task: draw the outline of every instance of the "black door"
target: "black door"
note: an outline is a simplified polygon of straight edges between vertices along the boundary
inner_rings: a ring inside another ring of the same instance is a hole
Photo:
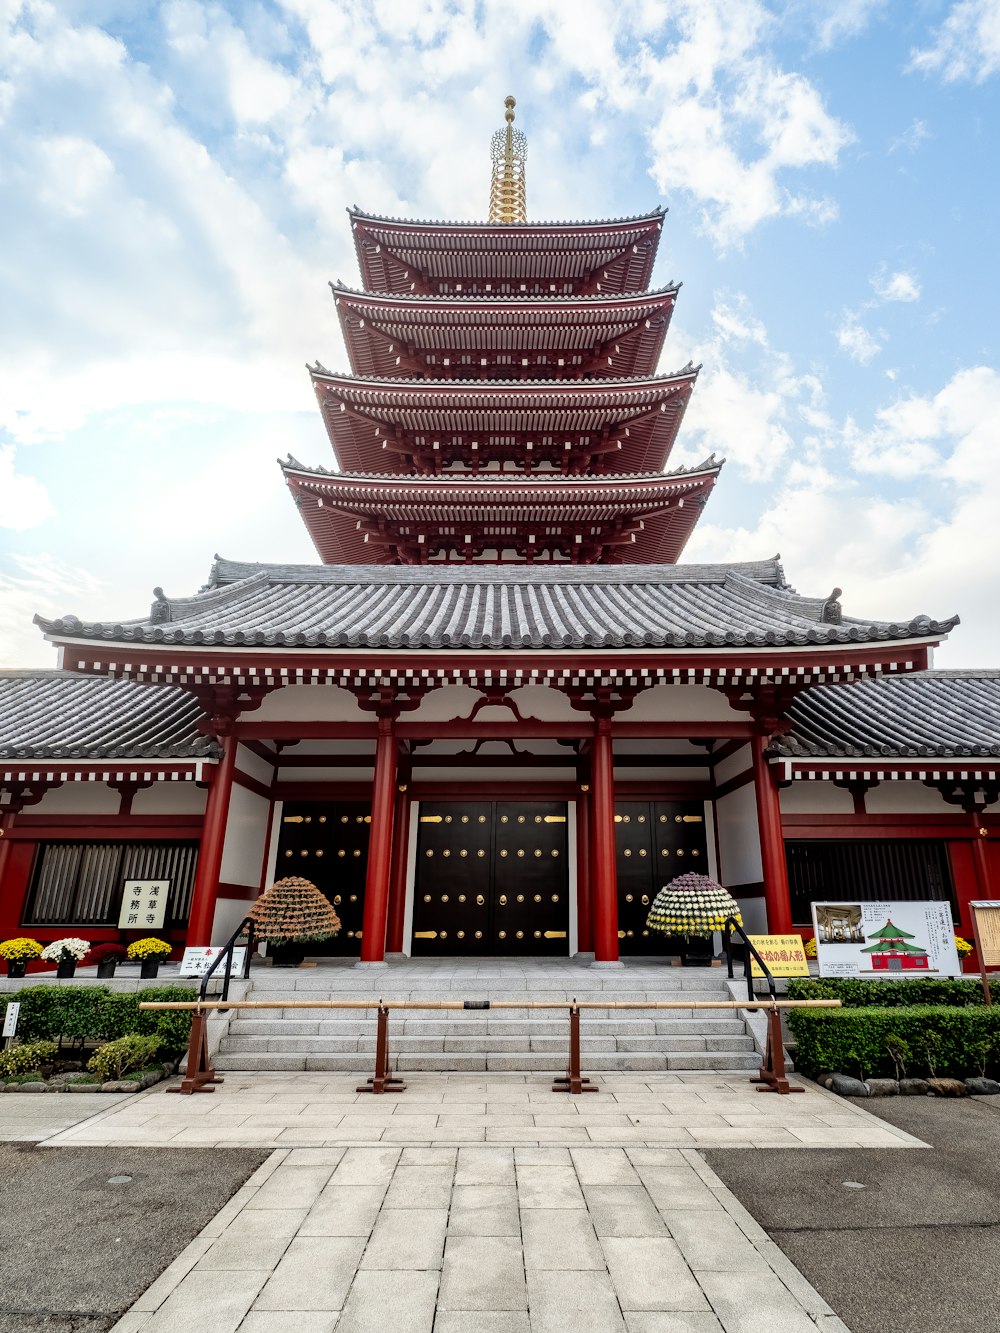
[[[703,802],[694,801],[650,802],[649,801],[616,802],[615,809],[617,879],[618,883],[619,951],[624,954],[676,954],[681,952],[680,940],[647,929],[646,922],[649,909],[659,889],[674,878],[690,870],[708,875],[706,833]]]
[[[362,931],[364,894],[371,815],[369,803],[285,803],[283,809],[275,876],[298,875],[315,883],[333,905],[342,923],[340,933],[331,940],[309,944],[307,953],[318,956],[359,954]]]
[[[567,954],[568,948],[567,806],[561,803],[517,802],[421,803],[414,893],[412,951],[414,955]]]

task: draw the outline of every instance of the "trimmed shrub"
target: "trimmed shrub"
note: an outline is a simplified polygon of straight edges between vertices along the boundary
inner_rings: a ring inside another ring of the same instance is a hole
[[[972,980],[921,978],[885,981],[845,978],[799,978],[788,981],[788,999],[840,999],[844,1007],[862,1007],[879,1008],[921,1005],[945,1005],[954,1007],[983,1006],[983,994],[980,982]]]
[[[160,1036],[166,1049],[179,1053],[186,1046],[190,1029],[191,1015],[189,1011],[139,1011],[140,1001],[191,1001],[197,997],[193,987],[175,985],[149,988],[134,992],[113,992],[106,986],[39,986],[23,988],[18,997],[21,1002],[19,1028],[25,1039],[43,1038],[62,1041],[113,1040],[131,1033]]]
[[[136,1034],[129,1034],[101,1046],[90,1059],[87,1066],[90,1071],[99,1075],[104,1081],[119,1080],[128,1072],[147,1066],[156,1058],[164,1044],[159,1036],[143,1036]]]
[[[10,1078],[39,1070],[43,1064],[51,1064],[57,1056],[57,1045],[52,1041],[39,1040],[10,1047],[0,1052],[0,1077]]]
[[[968,1005],[960,1007],[941,1005],[900,1006],[788,1011],[788,1024],[796,1040],[795,1065],[809,1075],[829,1071],[867,1077],[895,1077],[896,1071],[888,1048],[893,1045],[908,1052],[907,1071],[911,1077],[940,1076],[965,1077],[981,1072],[984,1051],[994,1052],[1000,1037],[1000,1008]]]

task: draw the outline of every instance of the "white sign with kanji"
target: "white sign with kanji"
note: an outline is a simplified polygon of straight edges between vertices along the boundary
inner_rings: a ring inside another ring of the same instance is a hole
[[[148,880],[130,879],[124,881],[123,900],[118,925],[121,930],[140,930],[163,929],[166,911],[171,884],[170,880]]]
[[[208,946],[206,947],[189,947],[185,949],[179,972],[180,977],[203,977],[215,959],[224,951],[222,946]],[[241,977],[244,969],[246,951],[245,946],[236,946],[233,951],[233,959],[231,976]],[[213,980],[217,977],[221,979],[224,975],[225,963],[223,962],[213,975]]]

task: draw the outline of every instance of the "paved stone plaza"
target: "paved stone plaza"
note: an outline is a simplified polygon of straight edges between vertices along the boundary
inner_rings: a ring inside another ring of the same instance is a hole
[[[213,1094],[177,1097],[160,1085],[143,1094],[67,1108],[71,1097],[4,1096],[5,1124],[47,1148],[272,1148],[269,1158],[117,1323],[117,1333],[369,1333],[547,1333],[582,1326],[604,1333],[750,1333],[764,1327],[786,1333],[844,1333],[845,1326],[704,1161],[702,1148],[923,1148],[922,1141],[811,1085],[796,1096],[761,1095],[743,1076],[701,1074],[599,1077],[597,1095],[558,1095],[540,1076],[417,1075],[405,1093],[375,1097],[356,1093],[357,1075],[231,1074]]]

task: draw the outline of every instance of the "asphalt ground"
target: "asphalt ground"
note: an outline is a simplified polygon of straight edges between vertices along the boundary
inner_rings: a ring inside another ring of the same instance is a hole
[[[107,1148],[41,1148],[25,1143],[0,1143],[0,1333],[105,1333],[263,1162],[270,1150]],[[127,1177],[131,1180],[111,1185],[111,1177]]]
[[[859,1106],[933,1146],[928,1149],[722,1150],[705,1153],[712,1167],[764,1229],[855,1333],[1000,1333],[1000,1097],[971,1099],[889,1098],[858,1101]]]

